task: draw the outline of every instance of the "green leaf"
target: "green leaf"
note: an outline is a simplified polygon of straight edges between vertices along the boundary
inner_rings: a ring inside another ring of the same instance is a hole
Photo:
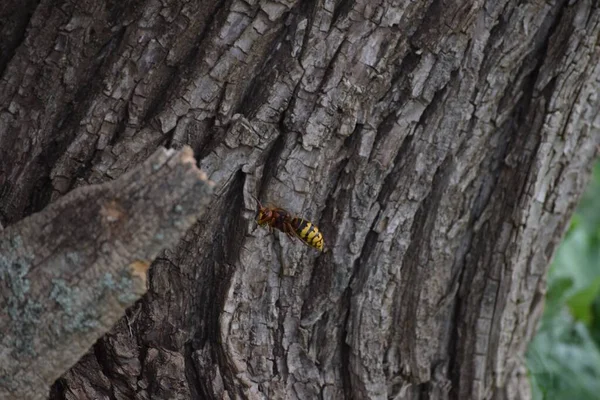
[[[533,399],[538,400],[566,400],[570,399],[587,400],[600,399],[600,200],[600,161],[595,166],[590,186],[582,198],[563,242],[558,249],[548,275],[548,288],[544,313],[538,332],[530,344],[526,356]]]
[[[597,277],[592,283],[583,289],[578,291],[567,299],[567,304],[575,319],[583,322],[586,326],[590,326],[592,321],[592,304],[600,292],[600,277]]]

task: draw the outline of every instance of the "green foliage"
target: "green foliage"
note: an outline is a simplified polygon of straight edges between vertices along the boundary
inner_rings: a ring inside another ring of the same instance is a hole
[[[556,255],[548,276],[548,289],[545,308],[539,331],[530,345],[527,354],[527,362],[534,400],[561,400],[574,399],[583,400],[600,398],[600,163],[596,164],[590,186],[583,198],[573,218],[568,232]]]

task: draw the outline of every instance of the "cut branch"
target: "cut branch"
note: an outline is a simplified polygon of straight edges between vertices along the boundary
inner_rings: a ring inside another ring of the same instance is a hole
[[[146,272],[153,259],[164,249],[174,245],[205,210],[212,194],[212,185],[197,167],[190,147],[177,152],[161,148],[145,162],[119,179],[105,184],[83,187],[72,192],[43,210],[0,232],[0,399],[31,399],[46,398],[49,387],[60,375],[78,361],[96,340],[103,335],[146,290]]]

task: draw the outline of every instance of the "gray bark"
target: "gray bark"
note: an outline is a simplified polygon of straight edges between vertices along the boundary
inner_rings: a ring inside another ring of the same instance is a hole
[[[215,184],[216,195],[209,210],[176,247],[151,266],[148,294],[53,387],[51,399],[247,398],[516,399],[528,396],[521,361],[542,306],[545,272],[575,204],[584,187],[600,141],[600,48],[600,8],[595,0],[473,1],[230,1],[226,2],[158,0],[55,2],[44,0],[23,5],[10,1],[0,6],[2,45],[9,56],[0,59],[0,221],[6,228],[79,186],[110,181],[142,162],[160,145],[192,147],[202,169]],[[256,205],[251,194],[308,218],[322,229],[329,252],[321,254],[280,234],[257,228],[253,220]]]
[[[3,295],[0,299],[0,355],[0,399],[45,399],[52,383],[77,362],[98,339],[109,330],[146,291],[146,274],[151,262],[164,248],[173,246],[198,217],[209,201],[210,186],[197,168],[190,148],[178,153],[158,151],[143,164],[114,181],[76,189],[37,213],[0,232],[0,289]]]

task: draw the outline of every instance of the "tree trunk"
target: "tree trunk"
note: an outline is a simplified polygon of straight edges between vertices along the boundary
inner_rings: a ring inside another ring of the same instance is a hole
[[[133,0],[121,2],[102,0],[19,2],[13,0],[0,3],[0,221],[6,228],[79,186],[111,181],[146,160],[159,146],[192,147],[202,169],[216,185],[210,209],[172,250],[163,252],[150,268],[148,293],[53,386],[50,399],[342,399],[516,399],[528,397],[521,359],[542,307],[545,271],[587,178],[600,141],[600,8],[595,0],[473,1],[226,1]],[[327,250],[323,253],[256,226],[254,197],[308,218],[322,229]]]

